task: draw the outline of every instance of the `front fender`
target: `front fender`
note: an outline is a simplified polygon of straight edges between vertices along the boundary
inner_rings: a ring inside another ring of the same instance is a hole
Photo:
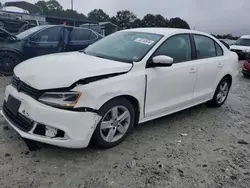
[[[3,51],[11,52],[17,54],[18,54],[22,61],[23,59],[24,61],[24,54],[20,51],[14,48],[2,47],[0,48],[0,52]]]
[[[139,103],[140,109],[138,110],[142,111],[144,106],[145,89],[146,85],[145,80],[145,72],[142,71],[141,73],[136,72],[132,73],[130,72],[126,74],[102,80],[85,85],[79,85],[72,90],[77,91],[81,91],[82,95],[76,106],[75,105],[76,108],[85,107],[91,108],[97,110],[101,108],[101,106],[110,100],[117,97],[126,95],[134,97]]]

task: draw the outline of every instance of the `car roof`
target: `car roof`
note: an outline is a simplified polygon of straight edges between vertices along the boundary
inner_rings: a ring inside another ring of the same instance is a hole
[[[93,31],[93,30],[89,28],[79,27],[67,25],[61,24],[59,25],[42,25],[45,27],[51,27],[62,26],[66,28],[70,28],[81,29],[85,29]]]
[[[246,39],[250,39],[250,35],[244,35],[239,38]]]
[[[154,27],[150,28],[139,28],[123,30],[123,31],[142,32],[155,34],[164,35],[169,35],[181,33],[187,33],[200,34],[210,36],[209,34],[198,31],[186,29],[170,28],[163,28],[157,27]]]

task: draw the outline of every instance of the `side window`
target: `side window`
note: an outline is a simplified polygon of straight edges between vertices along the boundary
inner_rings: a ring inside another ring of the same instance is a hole
[[[75,28],[71,33],[70,35],[71,41],[81,41],[90,40],[91,31],[90,30],[82,29]]]
[[[223,56],[223,51],[221,47],[215,42],[216,52],[217,56]]]
[[[155,52],[153,56],[164,55],[168,56],[173,58],[175,64],[176,63],[183,62],[191,60],[191,44],[190,40],[189,35],[185,34],[180,34],[182,35],[176,35],[171,37],[164,42]]]
[[[40,32],[31,38],[32,41],[39,42],[59,42],[61,33],[62,27],[52,27],[47,29],[46,29]]]
[[[197,58],[200,59],[214,57],[216,56],[216,51],[215,47],[214,42],[211,38],[205,36],[199,35],[192,35],[194,36],[195,46],[196,44]]]
[[[92,40],[96,39],[97,38],[96,34],[91,31],[89,39]]]

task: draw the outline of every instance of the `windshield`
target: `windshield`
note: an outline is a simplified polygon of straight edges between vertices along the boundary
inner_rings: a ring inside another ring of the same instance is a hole
[[[241,38],[237,40],[234,45],[248,46],[250,46],[250,39],[243,39]]]
[[[134,32],[127,31],[123,31],[121,32],[117,32],[104,38],[93,44],[84,50],[84,53],[95,56],[107,59],[131,63],[140,61],[148,52],[162,37],[162,35],[154,34],[150,33]]]
[[[44,27],[49,27],[47,26],[35,26],[37,27],[33,27],[20,33],[17,35],[15,36],[19,39],[23,39],[36,32],[40,30],[41,29],[46,28]]]

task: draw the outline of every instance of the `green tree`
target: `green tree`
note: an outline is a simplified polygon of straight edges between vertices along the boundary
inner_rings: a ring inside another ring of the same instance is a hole
[[[34,4],[38,6],[39,6],[41,10],[45,13],[47,13],[49,9],[48,10],[47,3],[43,0],[41,0],[36,3]]]
[[[188,23],[184,20],[180,19],[182,18],[177,17],[175,18],[171,18],[169,21],[169,27],[176,28],[190,29],[190,27]]]
[[[110,19],[116,24],[122,29],[125,29],[132,28],[132,25],[133,23],[136,19],[137,18],[135,14],[134,13],[127,10],[122,10],[124,11],[118,11],[115,17],[115,18]]]
[[[88,13],[88,19],[91,20],[99,22],[103,22],[111,20],[110,19],[109,15],[105,13],[102,9],[96,9],[92,10],[92,11]]]
[[[135,22],[132,22],[132,28],[137,28],[142,27],[142,20],[141,20],[138,18],[133,21]]]
[[[63,11],[63,8],[57,0],[50,0],[46,2],[46,4],[49,10],[54,10]]]
[[[168,27],[168,21],[162,16],[158,14],[156,15],[151,14],[147,14],[142,20],[142,26],[145,27]]]
[[[76,11],[74,10],[68,9],[63,12],[63,16],[66,17],[74,19],[86,19],[86,16],[83,14],[82,13],[80,14]]]

